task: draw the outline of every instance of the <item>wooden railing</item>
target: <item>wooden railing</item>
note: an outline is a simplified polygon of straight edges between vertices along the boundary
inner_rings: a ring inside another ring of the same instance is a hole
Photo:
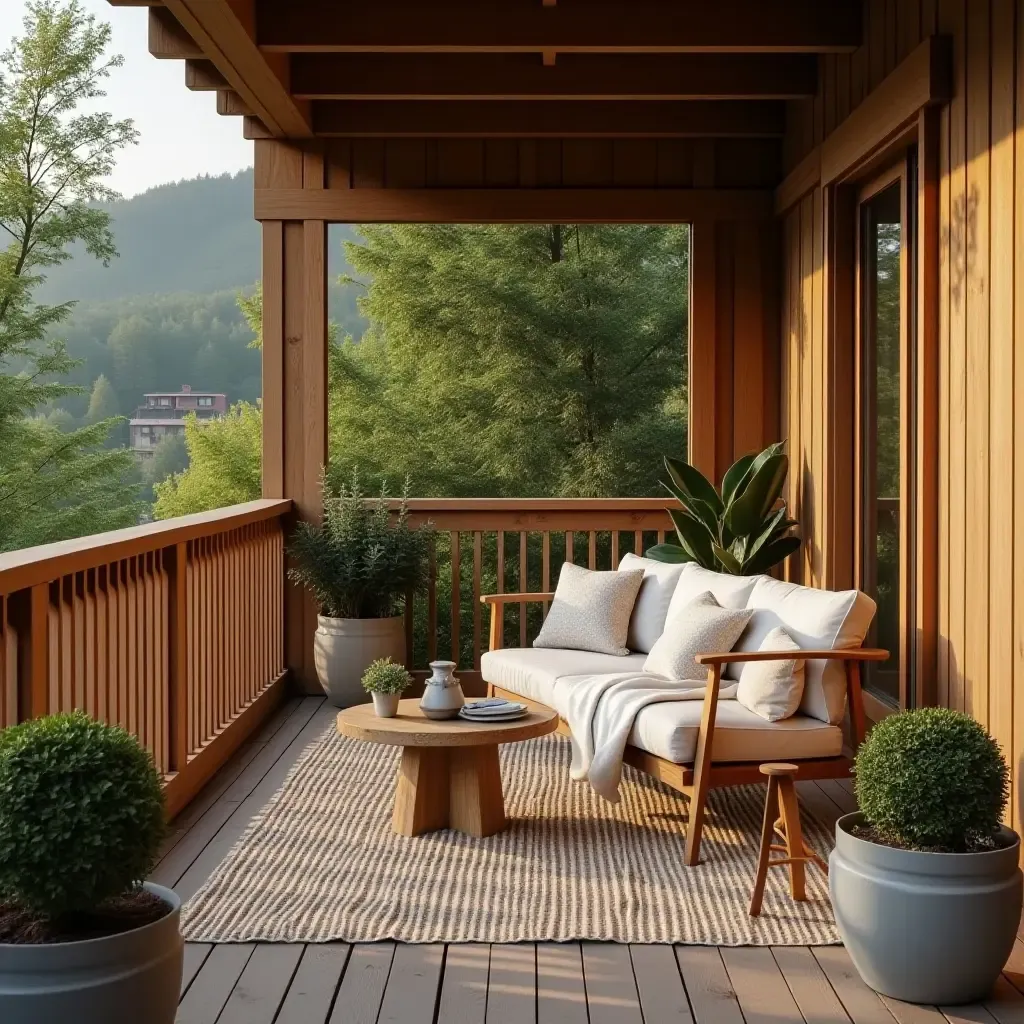
[[[123,725],[147,747],[165,781],[169,814],[178,812],[271,710],[284,691],[284,541],[281,517],[292,507],[288,500],[261,500],[210,512],[0,555],[0,726],[59,711],[81,708],[100,720]]]
[[[414,499],[409,502],[411,523],[432,522],[436,530],[430,557],[430,578],[427,591],[406,605],[407,664],[419,675],[430,661],[443,658],[457,661],[466,692],[478,691],[481,654],[487,650],[487,636],[479,596],[488,592],[542,593],[553,590],[563,561],[600,569],[616,568],[623,553],[643,551],[663,539],[672,528],[666,508],[670,501],[660,498],[568,499]],[[514,604],[506,610],[503,626],[506,646],[525,646],[533,640],[545,611],[541,604]]]

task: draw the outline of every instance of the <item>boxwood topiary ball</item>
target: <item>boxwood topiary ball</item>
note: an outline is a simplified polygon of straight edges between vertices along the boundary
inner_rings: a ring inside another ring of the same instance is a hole
[[[133,736],[121,728],[94,721],[80,711],[37,719],[0,731],[0,899],[43,917],[53,918],[71,912],[90,911],[105,900],[125,893],[141,882],[153,866],[164,831],[163,800],[160,781],[152,759]]]
[[[857,798],[861,811],[882,837],[908,847],[963,851],[979,841],[990,840],[997,830],[1008,799],[1008,767],[996,742],[976,721],[962,713],[942,708],[928,708],[891,715],[875,725],[857,754],[855,768]]]

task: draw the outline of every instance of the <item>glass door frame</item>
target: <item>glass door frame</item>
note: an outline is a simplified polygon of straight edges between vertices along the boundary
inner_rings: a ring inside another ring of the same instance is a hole
[[[865,249],[870,201],[898,183],[900,193],[901,250],[900,255],[900,375],[899,398],[900,430],[899,481],[899,703],[897,707],[876,692],[865,689],[867,717],[876,719],[899,709],[917,705],[916,654],[916,544],[917,498],[916,490],[917,412],[917,175],[916,152],[911,148],[895,163],[858,188],[856,198],[854,280],[854,456],[854,559],[855,585],[860,589],[871,589],[865,573],[865,554],[869,539],[876,536],[873,511],[865,500],[867,466],[872,454],[873,422],[867,402],[875,387],[867,387],[867,374],[874,371],[870,350],[865,347],[866,332],[871,319],[868,313],[874,297],[874,282],[866,270],[875,258]]]

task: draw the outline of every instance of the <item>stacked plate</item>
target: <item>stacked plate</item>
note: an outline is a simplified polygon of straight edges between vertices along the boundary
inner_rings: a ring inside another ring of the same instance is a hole
[[[510,721],[523,717],[529,713],[529,709],[525,704],[509,701],[502,698],[489,698],[467,702],[459,712],[459,717],[470,721],[483,722],[499,722]]]

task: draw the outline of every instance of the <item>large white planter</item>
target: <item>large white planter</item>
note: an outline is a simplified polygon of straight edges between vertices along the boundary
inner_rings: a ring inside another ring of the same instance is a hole
[[[318,626],[314,642],[314,659],[319,680],[332,704],[342,708],[366,702],[366,695],[361,686],[361,677],[371,662],[380,658],[390,657],[396,664],[403,664],[405,659],[404,619],[400,616],[396,617],[369,619],[343,619],[318,616]]]
[[[0,1022],[8,1024],[174,1024],[182,976],[183,942],[179,929],[180,901],[173,891],[148,882],[145,887],[174,908],[163,919],[117,935],[72,942],[38,945],[0,944]]]
[[[1018,863],[1020,840],[1009,828],[1001,828],[1001,848],[977,853],[938,853],[904,850],[876,844],[853,835],[851,830],[864,820],[860,812],[840,817],[836,825],[836,843],[829,860],[830,893],[838,929],[853,962],[866,983],[880,993],[906,1002],[945,1005],[979,1001],[988,996],[1014,945],[1021,912],[1022,876]]]

